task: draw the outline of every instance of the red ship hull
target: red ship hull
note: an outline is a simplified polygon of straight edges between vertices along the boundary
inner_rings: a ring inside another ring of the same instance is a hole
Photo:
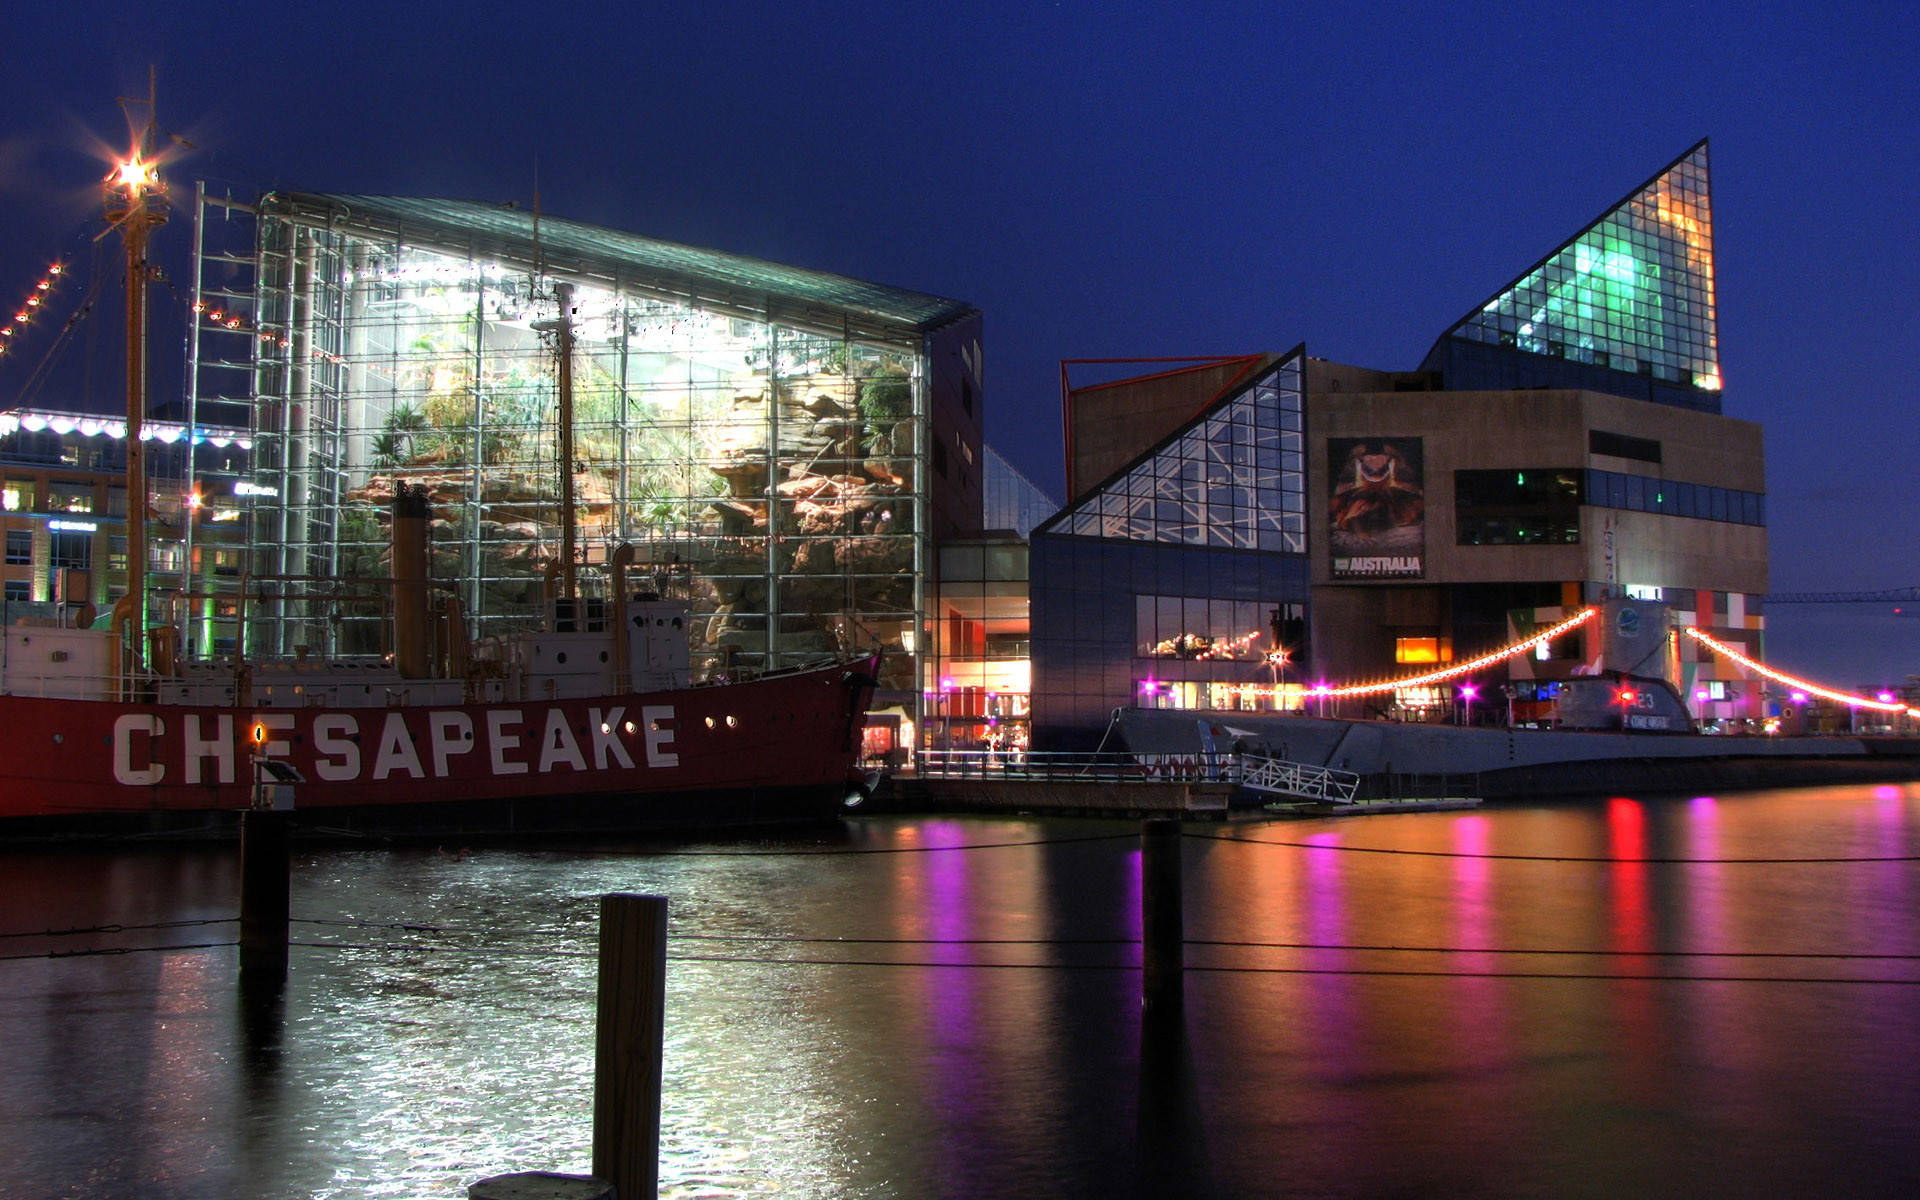
[[[257,779],[293,779],[278,796],[300,810],[490,803],[523,812],[548,800],[591,801],[599,820],[644,826],[655,808],[687,816],[699,797],[754,797],[763,815],[779,797],[841,800],[855,781],[863,714],[873,686],[871,661],[720,685],[580,699],[432,706],[313,708],[167,705],[0,695],[0,738],[8,752],[0,769],[0,818],[243,810],[255,804]]]

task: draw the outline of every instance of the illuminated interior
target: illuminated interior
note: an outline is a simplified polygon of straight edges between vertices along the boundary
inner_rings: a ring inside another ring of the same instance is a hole
[[[939,299],[640,238],[481,205],[294,196],[262,208],[257,312],[238,316],[257,345],[256,478],[273,491],[255,506],[260,545],[273,547],[265,573],[350,581],[384,576],[385,510],[397,481],[426,487],[435,504],[434,577],[455,582],[471,631],[481,636],[522,623],[540,612],[542,571],[560,552],[559,472],[572,471],[579,558],[591,568],[624,542],[637,548],[633,579],[692,605],[697,671],[791,667],[818,656],[879,645],[902,650],[901,635],[919,625],[918,567],[925,559],[927,330],[971,310]],[[377,608],[289,604],[259,636],[333,656],[378,650]],[[558,463],[558,282],[571,283],[573,462]],[[910,657],[897,653],[891,666],[910,687]]]
[[[1718,359],[1711,213],[1707,144],[1703,141],[1449,330],[1441,339],[1480,344],[1645,377],[1660,384],[1712,395],[1694,406],[1713,407],[1722,384]]]
[[[1541,354],[1630,371],[1717,391],[1720,386],[1715,323],[1711,209],[1708,192],[1707,151],[1703,143],[1634,195],[1578,235],[1456,329],[1457,334]]]
[[[1307,588],[1302,349],[1297,349],[1201,411],[1074,505],[1035,529],[1032,540],[1034,720],[1057,740],[1041,749],[1071,748],[1070,739],[1096,737],[1116,706],[1241,710],[1299,708],[1303,702]]]
[[[1298,553],[1305,553],[1305,524],[1301,363],[1290,358],[1264,375],[1240,396],[1186,428],[1050,525],[1057,533],[1115,539]]]

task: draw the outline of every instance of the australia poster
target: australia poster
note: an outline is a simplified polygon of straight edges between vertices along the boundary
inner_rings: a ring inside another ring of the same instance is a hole
[[[1331,576],[1336,579],[1376,579],[1419,578],[1423,574],[1424,540],[1423,440],[1414,438],[1333,438],[1328,441],[1330,490],[1329,505],[1329,536]]]

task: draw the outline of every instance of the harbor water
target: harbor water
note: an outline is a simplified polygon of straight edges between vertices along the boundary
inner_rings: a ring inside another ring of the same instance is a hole
[[[874,817],[808,838],[531,848],[358,846],[295,851],[290,977],[280,995],[243,997],[237,985],[238,856],[231,846],[0,849],[0,1197],[455,1197],[489,1174],[590,1170],[596,914],[605,892],[664,894],[671,902],[660,1194],[673,1197],[1621,1196],[1916,1195],[1920,1174],[1920,784],[1506,806],[1476,811],[1187,825],[1184,847],[1185,1012],[1142,1020],[1138,823]]]

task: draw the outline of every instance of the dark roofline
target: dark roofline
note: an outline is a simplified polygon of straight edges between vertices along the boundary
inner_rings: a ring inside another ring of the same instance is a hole
[[[277,192],[261,197],[259,213],[299,225],[415,244],[448,252],[496,259],[538,271],[654,294],[664,299],[695,303],[756,319],[773,319],[828,333],[898,339],[905,333],[923,335],[979,313],[972,305],[923,293],[721,251],[689,246],[543,214],[532,213],[503,205],[441,199]]]

